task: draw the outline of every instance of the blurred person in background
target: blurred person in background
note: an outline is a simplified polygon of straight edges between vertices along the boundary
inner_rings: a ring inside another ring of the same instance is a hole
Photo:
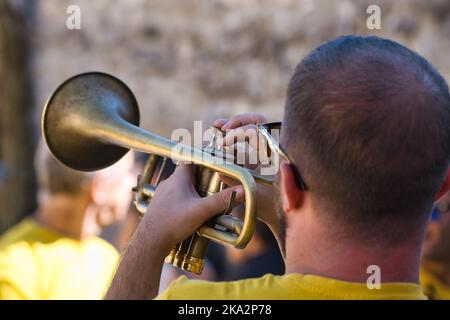
[[[238,249],[228,246],[226,248],[227,266],[224,280],[230,281],[244,279],[261,277],[267,274],[280,275],[284,274],[284,262],[275,238],[269,228],[261,222],[257,221],[254,234],[251,240],[244,250]]]
[[[427,227],[423,251],[422,263],[420,273],[420,281],[423,287],[425,293],[431,300],[450,300],[450,194],[446,194],[437,204],[432,213],[431,219]]]
[[[140,213],[137,209],[133,201],[129,205],[128,211],[125,219],[119,223],[118,229],[114,234],[112,241],[121,253],[126,247],[140,221],[141,217]],[[131,171],[134,178],[135,182],[137,182],[137,178],[143,171],[146,162],[148,158],[147,154],[136,152],[134,152],[134,162],[133,167]]]
[[[131,189],[135,181],[131,171],[133,164],[133,153],[129,153],[114,165],[106,169],[91,173],[75,171],[58,162],[49,153],[42,142],[38,148],[35,158],[35,168],[38,178],[39,187],[37,211],[30,217],[26,218],[6,232],[0,239],[0,299],[101,299],[119,258],[117,250],[104,240],[98,237],[104,227],[125,218],[131,199]]]

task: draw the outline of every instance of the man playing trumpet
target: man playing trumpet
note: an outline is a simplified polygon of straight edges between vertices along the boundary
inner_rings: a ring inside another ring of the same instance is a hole
[[[162,299],[426,299],[419,282],[419,266],[425,229],[434,201],[446,193],[450,182],[446,177],[450,152],[450,97],[446,81],[424,58],[395,42],[375,37],[344,36],[323,44],[305,57],[296,68],[288,87],[279,146],[273,140],[264,126],[257,126],[273,152],[280,156],[277,187],[273,188],[259,186],[258,215],[273,231],[285,256],[286,273],[282,276],[267,275],[261,278],[217,283],[189,280],[182,276],[157,298]],[[181,164],[172,176],[160,184],[122,260],[106,297],[110,299],[151,299],[156,297],[164,258],[173,246],[187,237],[205,222],[226,208],[232,191],[236,191],[238,200],[243,201],[242,187],[234,186],[212,196],[200,198],[194,187],[191,166]],[[265,117],[255,114],[245,114],[214,124],[224,130],[263,123]],[[370,269],[378,271],[381,282],[369,285]],[[277,199],[276,204],[271,201],[275,194]]]

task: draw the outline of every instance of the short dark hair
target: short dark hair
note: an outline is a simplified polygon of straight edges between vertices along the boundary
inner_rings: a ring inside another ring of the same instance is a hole
[[[424,229],[425,223],[448,166],[450,154],[450,98],[447,83],[431,64],[418,54],[396,42],[372,36],[343,36],[319,46],[305,57],[298,65],[288,87],[281,141],[302,175],[312,194],[320,214],[333,214],[340,225],[368,240],[401,241],[417,234],[418,228]]]
[[[40,192],[50,195],[61,194],[66,194],[75,195],[80,193],[88,183],[92,181],[93,173],[77,171],[68,167],[61,163],[52,156],[44,142],[40,141],[37,148],[34,161],[35,168],[37,175]]]

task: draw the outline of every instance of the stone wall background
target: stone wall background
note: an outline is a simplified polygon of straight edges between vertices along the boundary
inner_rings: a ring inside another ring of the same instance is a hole
[[[387,0],[381,1],[347,0],[161,0],[37,0],[37,18],[32,36],[34,47],[34,81],[36,89],[36,127],[38,127],[41,110],[47,96],[64,79],[83,71],[100,70],[114,74],[126,82],[135,93],[141,106],[142,127],[168,137],[174,128],[193,128],[192,120],[210,121],[217,116],[227,116],[246,111],[258,111],[280,120],[286,85],[297,62],[310,50],[325,40],[348,33],[371,34],[392,38],[401,42],[423,54],[450,80],[450,0]],[[378,4],[382,10],[382,30],[369,31],[366,27],[366,9],[369,4]],[[67,7],[72,3],[81,7],[82,30],[68,30],[65,25]]]

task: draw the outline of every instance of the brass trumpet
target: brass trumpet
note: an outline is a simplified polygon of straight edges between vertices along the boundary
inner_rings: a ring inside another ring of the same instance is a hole
[[[122,81],[111,75],[99,72],[90,72],[77,75],[63,82],[48,98],[42,116],[42,133],[46,143],[54,157],[64,164],[74,169],[84,171],[94,171],[110,166],[121,158],[130,149],[150,154],[149,158],[135,188],[134,202],[139,212],[145,213],[155,189],[161,178],[161,174],[170,159],[195,164],[197,177],[196,188],[201,196],[207,196],[219,191],[224,187],[218,174],[227,175],[241,182],[245,193],[245,213],[242,221],[229,214],[229,210],[222,212],[199,228],[193,235],[173,248],[166,258],[166,262],[188,271],[201,274],[209,240],[243,249],[252,237],[256,218],[256,181],[271,185],[271,180],[257,175],[250,171],[229,161],[225,152],[217,147],[215,136],[209,145],[201,150],[178,144],[178,143],[139,128],[140,115],[137,101],[131,90]],[[229,208],[232,208],[234,199],[232,195]]]

